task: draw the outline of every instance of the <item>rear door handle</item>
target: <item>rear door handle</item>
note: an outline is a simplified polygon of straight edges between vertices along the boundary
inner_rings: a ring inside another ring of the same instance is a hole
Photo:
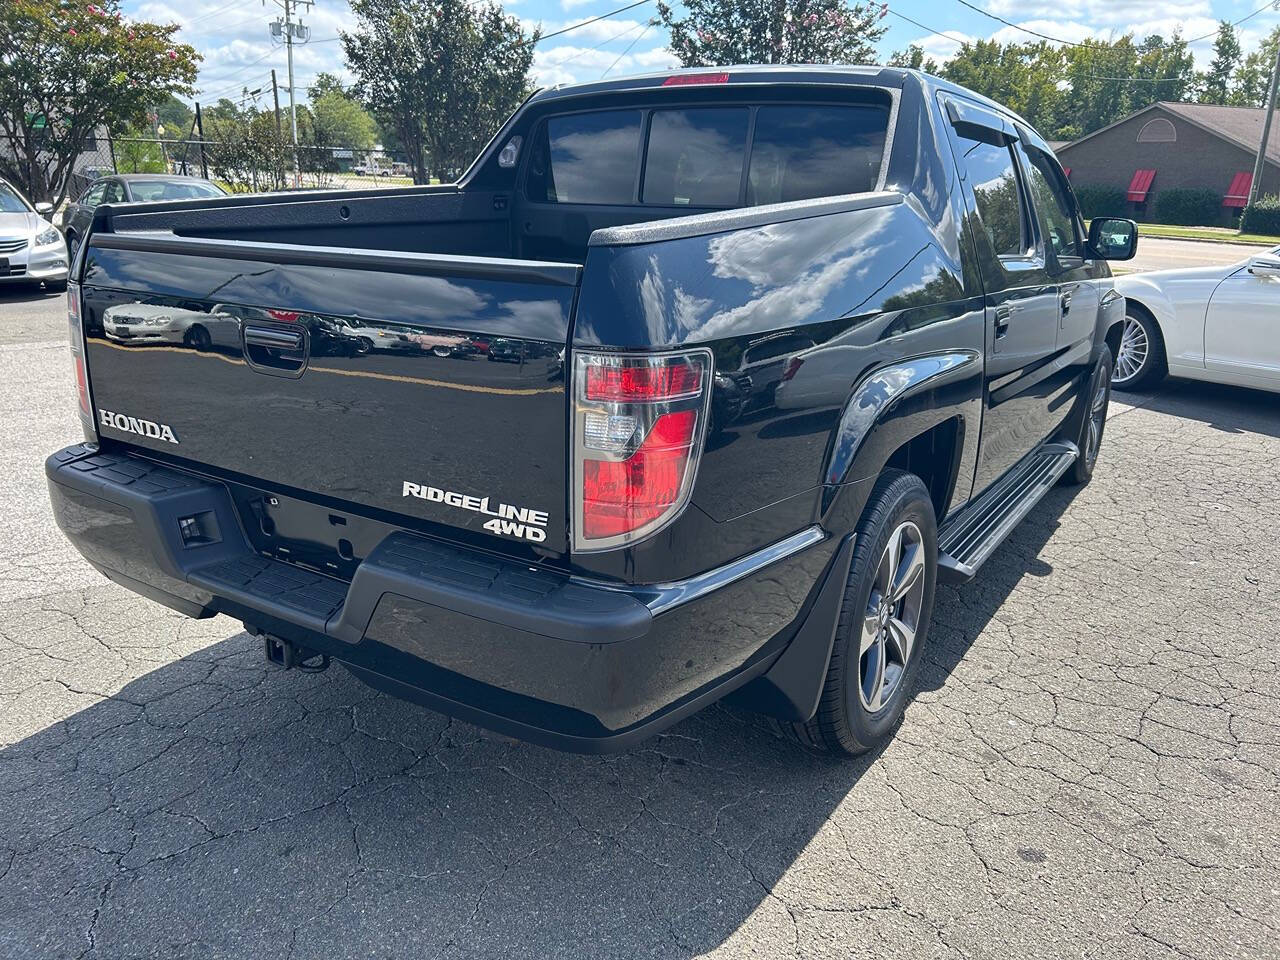
[[[1060,299],[1061,311],[1064,316],[1069,313],[1072,297],[1072,293],[1069,291],[1064,291],[1061,295]]]
[[[278,326],[267,326],[245,323],[243,329],[243,354],[249,366],[258,372],[269,375],[290,378],[301,377],[308,363],[308,341],[304,330]]]

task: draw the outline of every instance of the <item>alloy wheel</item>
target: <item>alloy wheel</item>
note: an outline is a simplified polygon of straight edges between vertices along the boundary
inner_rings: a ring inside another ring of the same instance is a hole
[[[1091,402],[1089,414],[1086,455],[1090,468],[1095,463],[1099,452],[1102,434],[1105,423],[1107,403],[1107,384],[1104,377],[1100,376],[1097,379],[1097,386]]]
[[[1113,383],[1124,385],[1138,376],[1144,367],[1150,354],[1150,346],[1148,334],[1142,324],[1137,318],[1130,315],[1126,317],[1122,333],[1120,347],[1117,355]]]
[[[900,688],[915,645],[925,591],[926,553],[922,533],[914,522],[906,520],[894,530],[882,555],[870,593],[861,631],[858,683],[860,700],[864,709],[873,714],[884,708]]]

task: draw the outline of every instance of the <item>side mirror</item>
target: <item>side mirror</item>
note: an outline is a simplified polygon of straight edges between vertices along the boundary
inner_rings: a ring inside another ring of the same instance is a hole
[[[1091,255],[1100,259],[1112,261],[1122,261],[1132,259],[1136,252],[1138,233],[1136,223],[1131,220],[1119,218],[1099,217],[1092,220],[1089,229],[1088,245]]]
[[[52,204],[48,202],[39,202],[34,205],[35,212],[40,215],[46,217],[52,214],[54,210],[54,208]]]
[[[1255,276],[1264,277],[1280,277],[1280,257],[1264,254],[1252,258],[1248,267],[1249,273]]]

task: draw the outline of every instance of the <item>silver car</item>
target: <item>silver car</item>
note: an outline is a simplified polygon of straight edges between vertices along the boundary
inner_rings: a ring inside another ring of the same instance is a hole
[[[32,205],[6,181],[0,178],[0,284],[13,283],[43,282],[52,289],[63,289],[67,282],[69,257],[63,237],[46,217],[52,213],[52,205],[45,203]]]

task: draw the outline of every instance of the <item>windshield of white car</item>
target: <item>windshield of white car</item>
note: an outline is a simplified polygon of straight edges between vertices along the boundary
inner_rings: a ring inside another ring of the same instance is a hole
[[[6,183],[0,182],[0,212],[7,213],[24,213],[29,212],[29,208],[21,196]]]
[[[130,191],[135,201],[148,202],[164,200],[219,197],[225,194],[214,184],[196,180],[180,180],[174,181],[154,180],[152,181],[135,181],[130,183]]]

